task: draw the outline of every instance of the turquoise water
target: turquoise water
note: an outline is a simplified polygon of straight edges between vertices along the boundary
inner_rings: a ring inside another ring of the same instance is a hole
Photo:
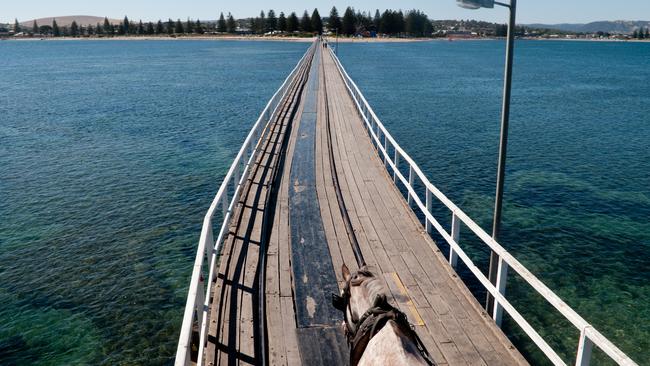
[[[0,365],[144,364],[169,364],[174,354],[194,255],[202,219],[231,161],[259,112],[304,52],[307,44],[260,42],[112,42],[4,42],[0,43],[0,254]]]
[[[169,364],[173,356],[202,217],[235,153],[261,109],[306,48],[307,44],[263,42],[152,41],[60,42],[0,42],[0,322],[0,364]],[[502,244],[581,314],[642,365],[650,362],[650,223],[650,83],[650,44],[519,42],[517,50]],[[487,230],[490,226],[497,147],[503,55],[502,42],[433,42],[402,44],[341,44],[341,58],[384,122],[435,183]],[[507,289],[526,317],[569,359],[576,349],[577,333],[558,317],[544,314],[551,310],[513,278]],[[465,230],[460,236],[482,268],[486,266],[486,254]],[[513,324],[505,324],[514,339],[535,362],[542,360]]]
[[[516,46],[507,172],[501,243],[562,298],[640,364],[650,364],[650,44],[522,41]],[[443,41],[411,44],[340,44],[340,58],[384,123],[435,184],[490,233],[496,170],[503,70],[504,44],[498,41],[456,42]],[[508,284],[508,295],[524,315],[560,352],[568,363],[576,356],[578,333],[514,275]],[[460,240],[468,246],[473,259],[486,271],[488,252],[464,229]],[[541,363],[543,359],[512,322],[506,322],[506,329],[530,359]],[[485,298],[474,281],[472,285],[480,300]],[[448,212],[437,208],[435,212],[442,213],[448,224]]]

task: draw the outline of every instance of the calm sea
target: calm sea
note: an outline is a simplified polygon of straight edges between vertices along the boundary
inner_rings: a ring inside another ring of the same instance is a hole
[[[59,42],[0,42],[0,364],[169,364],[173,357],[201,220],[233,156],[263,106],[305,50],[308,44],[262,42],[159,41]],[[519,42],[517,46],[502,244],[572,306],[640,364],[650,363],[650,81],[650,44],[551,42]],[[340,44],[340,57],[384,122],[436,185],[485,228],[489,230],[495,177],[503,58],[503,42],[444,42],[399,44]],[[568,360],[576,350],[576,333],[514,277],[507,290],[524,314]],[[480,266],[486,267],[486,251],[463,230],[461,237]],[[507,321],[506,327],[531,360],[542,360],[516,327]]]

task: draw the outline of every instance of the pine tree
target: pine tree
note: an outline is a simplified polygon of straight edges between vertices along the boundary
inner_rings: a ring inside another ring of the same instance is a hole
[[[178,18],[177,21],[175,25],[174,32],[174,33],[179,34],[183,34],[184,32],[184,28],[182,22]]]
[[[158,20],[157,25],[156,23],[155,33],[158,34],[163,34],[164,32],[164,26],[161,20]]]
[[[330,10],[328,22],[327,26],[330,32],[340,32],[341,30],[341,20],[337,9],[334,5],[331,10]]]
[[[169,18],[166,25],[166,31],[168,35],[173,35],[174,31],[174,23],[172,19],[170,18]]]
[[[136,29],[136,33],[139,35],[143,35],[145,32],[144,25],[142,21],[140,19]]]
[[[17,33],[21,32],[21,28],[20,24],[17,19],[15,19],[14,28],[14,32]]]
[[[113,31],[112,26],[107,17],[105,17],[103,27],[104,33],[108,35],[112,35],[113,33]]]
[[[100,23],[98,21],[97,25],[96,23],[95,34],[99,35],[104,33]]]
[[[185,27],[185,33],[186,33],[190,34],[194,32],[194,24],[190,19],[188,16]]]
[[[342,32],[338,32],[347,35],[354,35],[356,30],[355,23],[355,16],[354,11],[351,7],[347,7],[343,17],[342,20]]]
[[[53,18],[52,29],[52,33],[54,37],[59,37],[61,34],[61,32],[58,25],[55,18],[54,20]]]
[[[298,30],[299,25],[299,21],[297,16],[295,12],[292,12],[287,19],[287,32],[294,32]]]
[[[303,32],[312,32],[313,30],[312,26],[311,19],[307,11],[305,10],[301,19],[300,24],[300,30]]]
[[[273,9],[270,9],[267,16],[266,27],[267,31],[274,31],[278,29],[278,21],[276,17],[275,13]]]
[[[256,34],[257,34],[257,29],[260,28],[256,25],[258,25],[260,21],[260,17],[250,18],[250,23],[248,27],[251,31],[251,33]]]
[[[36,20],[34,20],[32,28],[32,33],[34,34],[38,34],[39,32],[39,28]]]
[[[650,39],[650,28],[646,27],[645,32],[644,38],[649,39]]]
[[[287,20],[284,13],[282,12],[281,11],[278,20],[278,30],[284,32],[287,30]]]
[[[155,32],[154,24],[152,22],[148,22],[146,27],[145,32],[148,35],[153,35]]]
[[[381,23],[381,17],[380,13],[378,9],[377,8],[373,19],[373,26],[375,31],[379,31]]]
[[[262,34],[266,33],[266,17],[264,11],[261,11],[256,26],[256,31],[258,34]]]
[[[72,37],[76,37],[79,36],[79,27],[76,21],[74,20],[73,20],[70,27],[70,34]]]
[[[204,29],[202,24],[198,18],[194,26],[195,32],[198,34],[204,34]]]
[[[121,34],[128,34],[131,32],[129,19],[127,18],[129,17],[125,16],[121,27],[122,28],[121,32],[123,33]]]
[[[223,13],[221,13],[218,21],[217,22],[217,32],[223,33],[227,32],[227,24],[225,19]]]
[[[231,33],[236,33],[237,28],[237,24],[235,20],[233,15],[230,13],[228,13],[227,21],[226,22],[227,28],[227,32],[233,34]]]
[[[645,34],[643,28],[640,28],[638,32],[638,39],[642,40],[643,39],[644,39]]]
[[[323,33],[323,23],[319,13],[317,9],[315,8],[311,16],[311,22],[312,30],[320,35]]]
[[[401,10],[399,10],[396,15],[397,15],[395,20],[396,26],[397,27],[396,32],[397,34],[404,33],[404,28],[405,30],[406,23],[404,20],[404,12],[403,14]]]

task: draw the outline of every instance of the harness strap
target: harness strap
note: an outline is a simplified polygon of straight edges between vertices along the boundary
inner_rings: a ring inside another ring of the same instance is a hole
[[[391,320],[395,321],[402,329],[406,331],[407,335],[413,339],[420,353],[429,365],[436,365],[429,355],[417,334],[413,329],[406,316],[402,311],[385,302],[380,306],[374,307],[366,311],[359,320],[358,326],[354,329],[349,329],[348,340],[350,347],[350,366],[356,366],[360,360],[370,340]]]

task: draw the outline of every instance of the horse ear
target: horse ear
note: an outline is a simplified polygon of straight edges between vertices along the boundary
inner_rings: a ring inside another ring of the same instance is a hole
[[[346,264],[343,264],[342,267],[342,273],[343,277],[346,282],[350,280],[351,277],[350,272]]]
[[[346,302],[345,298],[335,294],[332,294],[332,298],[331,296],[333,306],[337,309],[344,312],[346,311]]]

